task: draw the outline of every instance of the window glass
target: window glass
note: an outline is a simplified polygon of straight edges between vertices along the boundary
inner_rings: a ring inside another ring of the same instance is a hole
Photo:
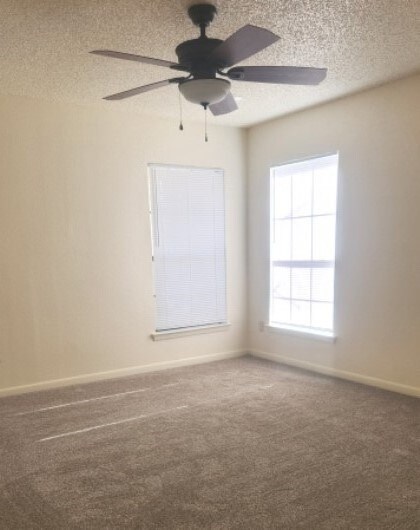
[[[338,154],[272,168],[271,173],[271,261],[270,324],[274,326],[286,325],[301,329],[311,329],[323,332],[333,332],[336,219],[336,209]]]

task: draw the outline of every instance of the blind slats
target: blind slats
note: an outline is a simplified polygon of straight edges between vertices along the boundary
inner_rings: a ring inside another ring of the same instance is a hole
[[[150,169],[152,228],[156,306],[156,330],[159,331],[208,325],[226,322],[226,293],[224,205],[224,182],[223,171],[219,169],[176,167],[153,165]]]

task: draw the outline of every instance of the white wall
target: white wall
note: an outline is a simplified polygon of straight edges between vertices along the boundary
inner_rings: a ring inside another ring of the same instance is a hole
[[[420,387],[420,204],[420,76],[416,76],[254,127],[249,132],[248,164],[249,168],[249,340],[250,349],[275,358],[286,358],[289,362],[329,372],[338,371],[347,376],[360,375],[368,382],[403,390],[407,387]],[[258,322],[267,319],[269,294],[269,167],[292,160],[339,151],[339,176],[337,234],[336,303],[335,315],[337,340],[334,344],[258,330]]]
[[[315,369],[357,377],[367,382],[409,391],[420,386],[420,241],[417,232],[420,222],[420,76],[416,76],[243,131],[231,128],[211,128],[209,144],[203,142],[201,125],[188,125],[182,134],[172,121],[150,119],[113,109],[107,110],[13,97],[0,97],[0,393],[7,389],[101,372],[129,373],[132,368],[169,363],[198,356],[202,358],[247,349]],[[149,337],[154,328],[154,310],[146,164],[151,162],[224,167],[226,175],[228,294],[230,330],[154,343]],[[271,165],[338,150],[340,154],[336,295],[336,344],[259,331],[257,322],[267,319],[269,268],[268,214],[269,170]],[[248,186],[249,253],[246,262],[246,212],[245,195]],[[242,178],[248,165],[248,184]],[[246,158],[246,133],[248,137],[248,162]],[[246,326],[247,296],[249,312]]]
[[[245,133],[235,128],[210,127],[208,144],[204,143],[202,125],[187,125],[181,134],[175,122],[147,118],[113,109],[107,110],[40,101],[17,97],[1,97],[0,105],[0,389],[83,375],[244,349],[246,257],[245,234]],[[150,340],[150,334],[154,329],[154,310],[148,197],[147,164],[151,162],[218,167],[225,169],[227,220],[228,317],[232,325],[228,331],[157,342]]]

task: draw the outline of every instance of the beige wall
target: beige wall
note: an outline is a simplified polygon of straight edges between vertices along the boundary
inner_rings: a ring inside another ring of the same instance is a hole
[[[178,131],[176,122],[151,119],[112,109],[108,110],[74,106],[15,97],[1,97],[0,105],[0,389],[82,375],[212,354],[244,350],[245,294],[245,133],[235,128],[210,128],[210,142],[204,144],[202,125],[187,125],[183,134]],[[227,331],[158,342],[149,339],[154,328],[154,308],[148,206],[147,164],[151,162],[220,167],[225,170],[227,218],[228,314],[232,327]]]
[[[232,128],[211,128],[209,144],[203,143],[201,125],[189,125],[179,134],[177,124],[120,111],[80,107],[15,97],[0,97],[0,390],[18,387],[101,372],[127,373],[136,367],[162,366],[195,356],[206,359],[247,349],[303,366],[357,378],[404,391],[420,385],[420,239],[416,233],[420,224],[420,75],[249,129],[248,133]],[[152,162],[223,167],[226,178],[229,331],[154,342],[149,337],[154,328],[154,312],[146,164]],[[268,259],[269,169],[272,165],[338,150],[340,154],[336,290],[336,329],[338,338],[335,344],[258,330],[258,322],[268,320]],[[248,170],[248,265],[246,261],[246,166]],[[248,328],[244,316],[248,300]],[[248,137],[248,162],[246,158],[246,133]]]
[[[255,127],[249,131],[249,329],[249,345],[253,351],[286,358],[295,364],[377,378],[372,383],[391,382],[402,386],[420,387],[420,193],[420,75],[394,83]],[[269,292],[269,201],[269,167],[286,161],[339,151],[339,171],[336,287],[336,306],[335,315],[337,340],[334,344],[258,330],[258,322],[267,319]]]

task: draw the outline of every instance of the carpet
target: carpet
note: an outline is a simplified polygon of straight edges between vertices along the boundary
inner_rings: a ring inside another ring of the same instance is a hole
[[[236,359],[45,391],[0,399],[0,529],[11,530],[44,529],[273,529],[420,529],[419,492],[420,400],[409,397],[323,376],[249,357]]]

